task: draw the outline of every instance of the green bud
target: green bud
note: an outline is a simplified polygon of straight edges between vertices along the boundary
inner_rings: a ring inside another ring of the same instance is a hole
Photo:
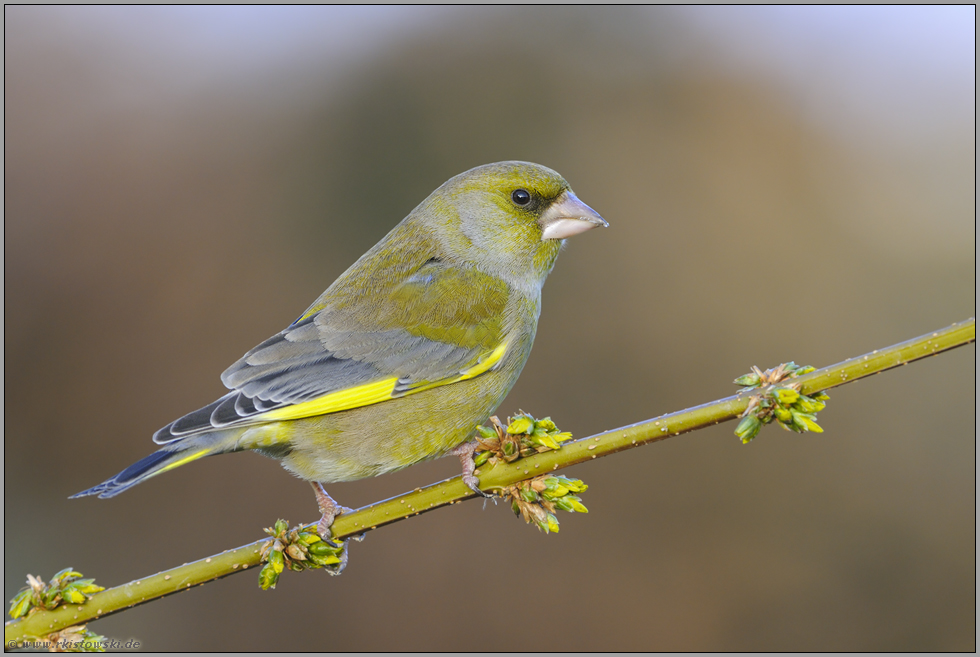
[[[341,563],[341,559],[337,556],[332,554],[328,554],[324,555],[311,555],[310,559],[316,566],[321,567],[335,565]]]
[[[32,596],[32,589],[27,589],[19,592],[11,601],[11,606],[8,614],[14,619],[19,618],[27,614],[31,606]]]
[[[815,422],[815,418],[811,415],[804,413],[793,412],[793,416],[794,424],[800,427],[802,431],[811,431],[815,433],[823,433],[823,429]]]
[[[304,570],[304,565],[296,561],[289,561],[289,569],[295,572],[300,572]]]
[[[300,532],[297,538],[298,542],[306,546],[309,546],[322,540],[320,536],[314,532]]]
[[[547,531],[557,533],[559,530],[559,524],[557,519],[552,513],[548,513],[546,517],[547,527]]]
[[[751,373],[740,376],[734,380],[735,385],[750,387],[755,387],[759,385],[760,379],[758,375],[754,373]]]
[[[98,592],[103,590],[105,588],[94,584],[94,579],[89,578],[80,580],[73,583],[79,590],[86,594]]]
[[[830,399],[830,397],[825,391],[820,391],[820,392],[810,395],[811,399],[822,401],[826,401]]]
[[[566,495],[570,492],[568,488],[564,486],[558,485],[551,489],[547,489],[542,493],[544,497],[550,500],[555,500],[562,497]]]
[[[572,439],[572,432],[561,432],[554,435],[555,440],[560,443]]]
[[[575,493],[583,492],[588,489],[588,485],[581,480],[577,479],[572,479],[564,476],[560,476],[559,479],[562,485],[566,487],[571,491]]]
[[[812,366],[802,366],[796,370],[795,375],[800,376],[811,372],[816,371],[816,368]]]
[[[570,512],[588,513],[588,509],[582,504],[580,498],[573,495],[569,495],[564,497],[554,500],[555,507]]]
[[[277,574],[282,572],[285,564],[283,555],[281,551],[274,549],[269,552],[268,559],[268,564],[274,569]]]
[[[799,400],[794,405],[795,408],[807,413],[815,413],[824,409],[826,405],[823,401],[812,399],[809,397],[801,395]]]
[[[67,587],[62,592],[62,597],[64,601],[73,604],[83,604],[86,600],[86,596],[76,589],[72,587]]]
[[[309,546],[308,551],[310,555],[320,556],[335,555],[342,551],[342,546],[336,546],[332,545],[328,542],[321,542]]]
[[[776,406],[774,409],[774,414],[779,421],[784,422],[792,422],[792,412],[788,409],[781,406]]]
[[[526,416],[517,416],[507,428],[507,433],[512,435],[517,434],[530,434],[533,430],[534,424],[534,420]]]
[[[556,450],[560,449],[560,444],[556,441],[554,437],[546,433],[534,436],[535,442],[544,446],[552,450]]]
[[[788,388],[776,388],[773,392],[780,404],[787,405],[791,405],[799,399],[800,393],[795,390]]]
[[[528,489],[521,489],[520,494],[523,499],[527,502],[534,502],[538,500],[538,495],[535,491]]]
[[[70,578],[75,578],[82,577],[82,573],[75,571],[70,567],[60,571],[53,576],[51,583],[53,585],[61,584],[66,580]]]
[[[743,444],[750,442],[758,433],[762,425],[761,421],[755,415],[749,415],[742,419],[735,430],[735,434],[741,439]]]
[[[511,442],[504,442],[501,447],[504,454],[509,457],[514,456],[517,452],[517,448],[515,444]]]
[[[267,563],[261,568],[259,575],[259,585],[262,590],[274,589],[279,578],[279,574],[272,565],[271,563]]]
[[[321,557],[333,554],[333,551],[326,542],[322,542],[315,544],[308,547],[308,553],[311,558],[316,557]]]
[[[483,451],[476,454],[474,458],[474,467],[480,467],[487,463],[491,455],[491,451]]]
[[[562,510],[572,512],[574,509],[569,498],[567,497],[560,497],[553,500],[555,507]]]
[[[546,430],[547,431],[556,431],[557,427],[550,417],[547,417],[537,421],[537,426]]]
[[[82,594],[90,595],[104,590],[104,587],[100,586],[94,584],[94,579],[83,579],[72,583],[73,587],[80,591]]]
[[[480,425],[476,428],[480,436],[486,439],[491,439],[497,437],[496,431],[491,428],[484,426]]]
[[[288,530],[288,520],[278,519],[274,526],[274,530],[277,536],[282,534]]]
[[[54,602],[56,598],[61,594],[61,590],[57,585],[53,585],[44,592],[43,599],[43,606],[47,608],[51,606]]]

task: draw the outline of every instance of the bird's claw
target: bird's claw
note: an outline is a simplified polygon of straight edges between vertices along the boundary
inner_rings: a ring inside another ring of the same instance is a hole
[[[480,486],[479,478],[477,476],[470,474],[469,475],[464,473],[462,480],[465,485],[478,495],[485,498],[493,498],[493,495],[482,490]]]
[[[324,540],[329,540],[333,537],[330,529],[335,521],[337,516],[354,511],[352,509],[342,506],[332,499],[321,484],[318,482],[311,482],[321,514],[321,518],[316,526],[318,535]]]
[[[459,458],[462,468],[462,480],[465,485],[478,495],[485,498],[491,498],[494,496],[480,489],[479,480],[475,473],[475,464],[472,457],[479,447],[476,441],[470,441],[459,445],[450,452]]]
[[[321,514],[321,518],[316,526],[317,534],[325,541],[334,540],[331,528],[337,517],[345,513],[350,513],[354,509],[342,506],[330,497],[320,482],[311,482]],[[330,566],[325,566],[324,570],[332,576],[340,575],[346,567],[348,562],[348,538],[340,541],[343,545],[343,549],[340,555],[340,563]],[[363,540],[364,534],[350,537],[359,542]]]
[[[324,540],[332,540],[332,533],[331,528],[337,517],[345,513],[353,512],[353,509],[337,505],[335,509],[330,509],[328,513],[321,510],[322,515],[317,525],[317,534]]]

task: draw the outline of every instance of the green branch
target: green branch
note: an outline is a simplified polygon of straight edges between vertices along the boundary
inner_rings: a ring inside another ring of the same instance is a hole
[[[262,562],[261,550],[268,538],[95,594],[82,604],[65,604],[51,611],[38,610],[22,619],[5,624],[5,646],[34,638],[42,638],[67,627],[76,626],[131,607],[253,568]],[[563,444],[561,449],[531,455],[516,462],[483,467],[479,475],[481,488],[488,491],[499,490],[530,478],[604,456],[737,418],[748,408],[753,390],[681,411]],[[975,320],[971,318],[942,330],[793,378],[801,393],[809,395],[853,381],[970,343],[975,341]],[[476,496],[458,476],[339,516],[332,528],[335,539],[348,538],[415,515]]]

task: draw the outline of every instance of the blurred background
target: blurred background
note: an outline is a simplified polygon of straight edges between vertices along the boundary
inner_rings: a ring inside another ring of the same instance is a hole
[[[500,415],[526,409],[581,437],[732,394],[738,374],[790,360],[821,367],[975,315],[975,8],[824,8],[109,8],[7,6],[5,10],[4,387],[5,596],[13,597],[29,572],[46,577],[70,565],[108,587],[257,539],[277,517],[310,522],[318,517],[310,487],[260,455],[234,454],[184,467],[110,500],[67,500],[153,451],[152,431],[223,394],[218,374],[248,349],[289,324],[323,289],[445,179],[476,165],[506,159],[532,160],[559,170],[611,226],[570,240],[546,286],[536,348]],[[344,576],[286,573],[275,591],[261,592],[251,572],[98,621],[91,629],[154,650],[876,650],[975,651],[975,348],[971,346],[834,391],[820,421],[827,432],[800,436],[771,428],[743,447],[730,423],[575,467],[567,473],[586,480],[588,515],[560,514],[561,533],[545,536],[498,506],[469,502],[393,525],[354,545]],[[457,461],[447,458],[376,479],[328,487],[337,500],[355,508],[458,473]]]

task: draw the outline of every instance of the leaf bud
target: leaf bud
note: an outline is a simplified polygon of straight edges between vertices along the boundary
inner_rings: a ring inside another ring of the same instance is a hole
[[[533,430],[534,424],[534,420],[527,416],[520,416],[514,418],[507,428],[507,434],[530,434]]]
[[[734,384],[747,387],[757,387],[760,383],[760,379],[758,375],[754,373],[749,373],[734,379]]]
[[[762,425],[761,421],[755,415],[751,415],[743,418],[735,430],[735,434],[741,439],[743,444],[750,442],[758,433]]]

